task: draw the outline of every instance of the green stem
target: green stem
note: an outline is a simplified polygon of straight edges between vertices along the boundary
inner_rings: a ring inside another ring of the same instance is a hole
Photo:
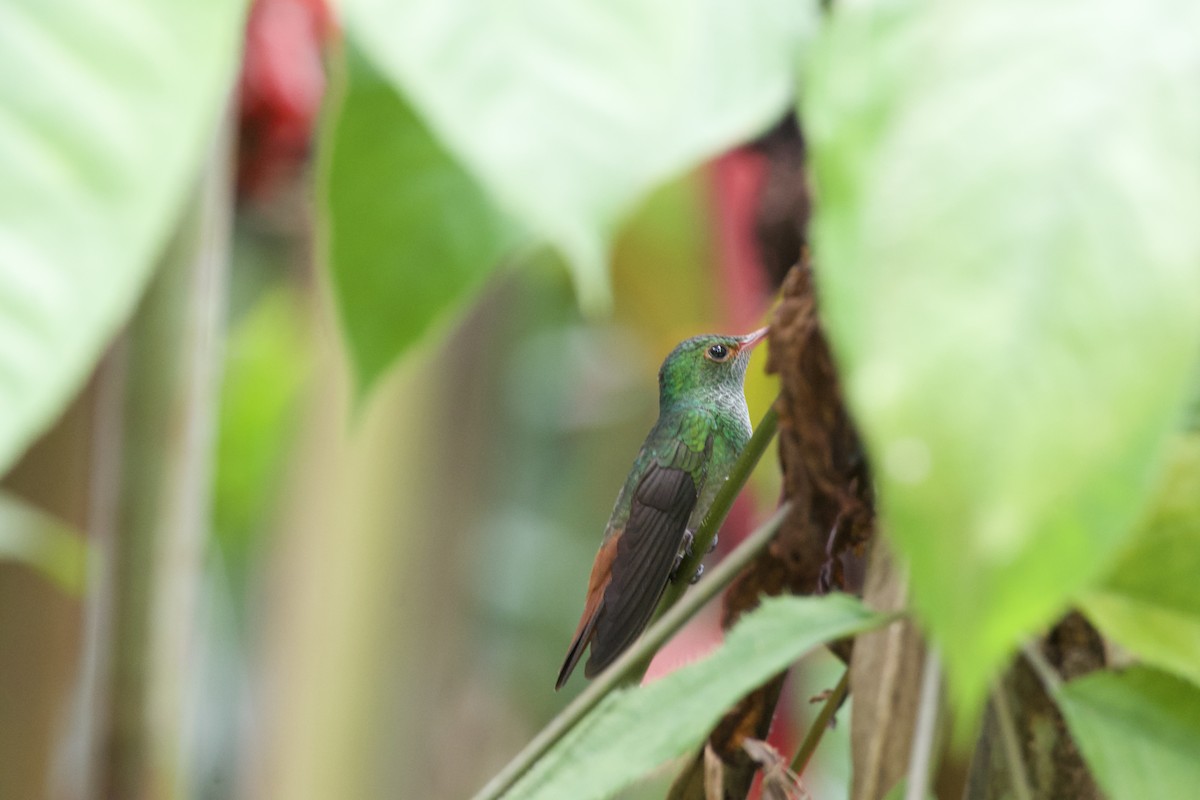
[[[693,535],[692,551],[681,563],[676,573],[681,576],[694,575],[738,495],[777,432],[778,426],[778,414],[773,403],[761,420],[733,468],[727,480],[717,494],[702,523]],[[688,588],[687,580],[681,580],[668,585],[657,613],[660,615],[675,604]]]
[[[784,503],[769,519],[753,532],[679,602],[652,624],[635,643],[570,704],[544,727],[541,732],[475,795],[475,800],[490,800],[501,797],[555,743],[607,695],[647,663],[654,652],[680,628],[706,603],[722,590],[772,539],[791,509],[790,503]],[[722,489],[696,535],[695,542],[710,542],[737,493],[745,482],[776,429],[777,418],[772,408],[764,418]],[[725,511],[716,514],[720,501]],[[705,546],[696,549],[704,553]]]
[[[809,728],[804,739],[796,753],[791,765],[791,770],[798,775],[802,774],[820,742],[832,719],[848,692],[850,671],[846,669],[838,683],[826,700],[821,710]]]
[[[98,498],[112,518],[91,520],[115,539],[108,544],[115,562],[105,576],[113,585],[88,588],[97,601],[112,605],[88,620],[105,626],[109,663],[97,666],[107,685],[91,698],[105,705],[93,712],[105,715],[99,727],[89,724],[89,733],[101,738],[85,744],[95,764],[96,796],[161,800],[185,796],[190,776],[187,759],[185,705],[199,672],[194,653],[198,601],[202,590],[210,505],[215,399],[218,387],[232,208],[231,118],[227,116],[191,199],[130,322],[119,373],[124,380],[119,446],[109,457],[120,462],[115,484],[97,484],[116,496]],[[97,468],[110,469],[114,464],[97,461]]]
[[[1022,755],[1011,708],[1002,681],[997,680],[993,685],[991,693],[993,706],[1011,778],[1012,788],[1017,800],[1032,800],[1032,794]]]
[[[930,646],[926,652],[917,716],[908,769],[905,800],[923,800],[927,797],[933,762],[933,747],[937,724],[939,697],[941,690],[941,663],[939,654]]]
[[[1058,674],[1041,653],[1036,642],[1027,642],[1022,648],[1022,652],[1028,662],[1043,684],[1048,695],[1055,696],[1061,686],[1062,681]]]

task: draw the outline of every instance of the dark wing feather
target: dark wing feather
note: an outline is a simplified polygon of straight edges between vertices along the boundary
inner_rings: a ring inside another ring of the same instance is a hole
[[[697,501],[697,484],[688,471],[664,466],[653,462],[635,490],[627,523],[618,541],[616,555],[612,563],[611,580],[604,593],[603,603],[591,634],[591,650],[584,674],[591,678],[610,664],[636,639],[648,622],[666,585],[677,554],[681,546],[688,521]]]

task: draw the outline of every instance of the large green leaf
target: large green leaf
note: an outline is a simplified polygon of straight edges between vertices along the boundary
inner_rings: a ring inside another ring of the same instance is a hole
[[[1138,530],[1137,536],[1123,552],[1099,589],[1083,596],[1082,605],[1087,614],[1108,635],[1149,662],[1200,683],[1200,435],[1191,434],[1176,442],[1148,517]]]
[[[880,483],[884,526],[911,565],[913,604],[945,655],[956,698],[976,707],[991,673],[1017,640],[1048,621],[1107,564],[1134,522],[1167,434],[1177,422],[1200,339],[1200,108],[1200,49],[1196,48],[1197,6],[1188,0],[1136,3],[1065,0],[1049,4],[1006,0],[928,3],[887,1],[841,6],[813,62],[803,111],[814,161],[818,210],[814,231],[823,313]]]
[[[879,626],[889,618],[869,611],[848,596],[833,595],[817,598],[771,598],[737,625],[714,654],[646,686],[618,691],[606,697],[591,713],[557,743],[514,787],[508,796],[525,800],[571,797],[577,800],[609,796],[656,766],[697,746],[727,709],[743,695],[818,645]]]
[[[1180,800],[1195,797],[1200,783],[1200,689],[1168,674],[1145,668],[1134,668],[1121,673],[1101,672],[1068,683],[1056,692],[1056,698],[1086,761],[1111,800],[1145,800],[1149,798]]]
[[[475,183],[439,145],[402,97],[378,74],[363,55],[351,47],[347,49],[339,106],[334,119],[323,172],[329,219],[329,253],[336,299],[353,360],[360,393],[368,389],[397,357],[481,281],[498,259],[507,240],[506,227]]]
[[[227,93],[239,50],[244,3],[240,0],[197,3],[184,0],[116,0],[100,3],[39,0],[0,5],[0,313],[0,470],[9,465],[63,407],[133,305],[196,172]]]
[[[513,0],[500,4],[461,0],[349,0],[344,4],[347,30],[414,103],[442,139],[482,181],[502,205],[570,258],[582,302],[595,307],[607,303],[606,246],[615,224],[633,201],[665,178],[765,127],[781,114],[792,90],[798,44],[815,17],[816,3],[803,0],[580,0]]]

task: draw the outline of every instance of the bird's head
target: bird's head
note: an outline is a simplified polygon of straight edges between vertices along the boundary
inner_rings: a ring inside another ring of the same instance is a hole
[[[741,398],[744,379],[752,349],[765,338],[768,328],[763,328],[743,336],[707,334],[690,338],[678,345],[665,359],[659,371],[660,405],[664,407],[680,401],[703,401],[708,398],[734,393]]]

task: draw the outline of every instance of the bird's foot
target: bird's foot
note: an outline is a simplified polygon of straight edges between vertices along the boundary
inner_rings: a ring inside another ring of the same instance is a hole
[[[712,539],[706,552],[711,553],[715,550],[718,544],[718,535],[714,534]]]
[[[706,569],[702,563],[697,568],[696,572],[693,575],[689,580],[689,584],[694,584],[700,579]]]
[[[669,577],[670,582],[675,582],[678,576],[679,569],[684,559],[691,556],[694,537],[692,531],[685,529],[682,545],[675,558]],[[703,570],[702,566],[696,575],[691,579],[693,583]]]

